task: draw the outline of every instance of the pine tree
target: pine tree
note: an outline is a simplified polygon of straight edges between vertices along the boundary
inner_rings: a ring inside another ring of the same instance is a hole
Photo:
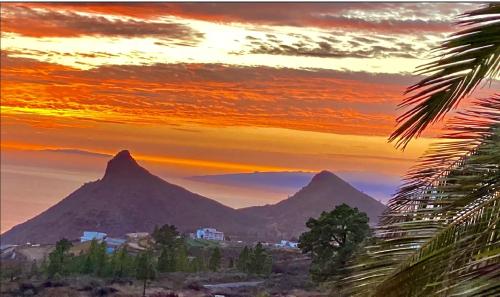
[[[164,246],[174,247],[176,243],[177,238],[179,237],[179,233],[174,225],[169,225],[167,224],[159,228],[156,225],[152,235],[152,236],[155,241],[157,245]]]
[[[106,245],[104,242],[100,243],[94,238],[91,242],[88,253],[84,261],[83,268],[83,273],[92,273],[98,276],[103,276],[106,269],[107,256],[106,255]]]
[[[160,255],[158,259],[158,271],[161,272],[172,272],[176,270],[175,255],[174,251],[173,249],[167,246],[163,246],[161,250]]]
[[[130,262],[131,260],[127,252],[126,247],[120,247],[112,256],[109,265],[107,265],[108,269],[106,275],[109,275],[115,278],[121,278],[130,275]]]
[[[187,248],[186,244],[184,240],[180,240],[177,242],[177,246],[175,250],[175,259],[174,257],[175,263],[175,271],[181,271],[185,272],[188,271],[189,267],[189,262]]]
[[[249,271],[248,269],[249,267],[250,251],[248,247],[246,245],[241,252],[238,258],[237,263],[237,269],[242,272],[248,273]]]
[[[259,242],[255,247],[252,259],[252,266],[253,270],[252,272],[259,275],[268,275],[271,273],[272,269],[272,256],[264,249],[263,245]]]
[[[143,296],[145,296],[146,288],[148,280],[152,280],[156,277],[156,273],[154,259],[153,254],[151,250],[149,250],[142,252],[136,256],[136,279],[143,281]]]
[[[98,276],[103,276],[106,268],[107,260],[106,250],[106,246],[105,242],[101,242],[98,246],[97,250],[95,251],[94,258],[95,268],[94,273]]]
[[[272,268],[272,258],[263,247],[261,243],[258,243],[255,248],[256,249],[248,248],[246,245],[240,254],[236,264],[237,269],[242,272],[250,274],[265,275],[270,275]]]
[[[87,253],[84,257],[83,263],[80,272],[84,274],[91,274],[93,271],[93,267],[92,260],[89,253]]]
[[[212,253],[209,260],[209,268],[210,270],[215,272],[219,270],[221,265],[221,258],[222,258],[220,250],[217,246],[212,252]]]
[[[49,261],[47,271],[49,278],[51,278],[57,275],[64,275],[67,273],[66,268],[66,264],[68,256],[68,252],[72,245],[70,241],[64,238],[57,242],[55,248],[49,255]]]
[[[205,264],[202,257],[198,256],[194,257],[189,261],[189,272],[195,273],[200,272],[206,270],[205,268]]]
[[[263,275],[267,276],[271,274],[272,272],[272,257],[271,255],[267,255],[265,260],[263,266],[261,273]]]

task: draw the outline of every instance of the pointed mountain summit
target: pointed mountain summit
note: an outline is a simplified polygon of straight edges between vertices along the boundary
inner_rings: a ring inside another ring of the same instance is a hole
[[[140,166],[132,156],[128,150],[123,150],[118,153],[108,162],[103,180],[125,178],[134,178],[147,177],[151,175],[147,170]]]
[[[279,237],[287,239],[299,236],[302,232],[306,231],[305,222],[311,217],[317,218],[324,211],[331,211],[338,205],[344,203],[352,207],[356,207],[361,211],[367,213],[370,220],[370,224],[374,225],[378,222],[378,218],[385,208],[385,205],[356,189],[348,183],[329,171],[322,171],[313,177],[308,185],[289,198],[272,205],[250,207],[239,210],[247,215],[260,217],[263,222],[266,222],[264,227],[269,236]]]
[[[191,232],[201,227],[213,227],[223,230],[229,235],[237,239],[237,234],[243,234],[253,226],[252,221],[248,216],[220,203],[189,191],[176,185],[169,183],[150,173],[136,162],[128,151],[121,151],[109,161],[103,178],[99,180],[85,184],[55,205],[33,218],[14,227],[0,236],[2,244],[11,243],[17,244],[29,242],[36,243],[53,243],[62,238],[75,239],[79,238],[84,230],[92,230],[104,232],[111,236],[121,236],[130,232],[151,232],[156,225],[175,224],[181,232]]]
[[[309,184],[310,185],[320,184],[325,183],[340,182],[344,182],[344,181],[333,173],[329,171],[325,170],[324,170],[314,175]]]

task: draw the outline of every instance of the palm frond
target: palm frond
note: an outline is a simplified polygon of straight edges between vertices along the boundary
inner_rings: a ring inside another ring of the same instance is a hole
[[[418,83],[408,88],[406,92],[407,96],[400,105],[401,108],[410,108],[397,119],[398,127],[389,138],[391,142],[397,139],[396,146],[404,148],[412,138],[417,137],[425,130],[427,126],[441,120],[444,115],[456,106],[460,100],[470,95],[485,78],[497,78],[500,70],[500,3],[492,3],[483,8],[463,14],[457,24],[466,28],[454,34],[436,49],[439,54],[433,62],[424,65],[417,69],[417,74],[429,75]]]
[[[492,278],[497,277],[500,260],[500,108],[500,94],[491,98],[477,101],[468,111],[462,112],[447,126],[448,132],[443,135],[443,141],[431,147],[418,164],[406,175],[406,181],[389,204],[377,230],[378,243],[366,248],[351,268],[352,275],[344,280],[349,296],[421,296],[458,294],[465,290],[472,295],[487,295],[498,288]]]

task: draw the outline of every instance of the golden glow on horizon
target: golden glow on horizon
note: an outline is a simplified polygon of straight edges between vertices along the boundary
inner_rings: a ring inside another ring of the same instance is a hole
[[[192,159],[145,155],[139,153],[137,154],[134,153],[133,156],[136,160],[170,164],[201,168],[222,169],[237,172],[253,172],[260,171],[264,172],[293,171],[314,172],[308,169],[288,167],[266,166],[255,164],[234,163]],[[1,142],[1,149],[9,149],[25,151],[40,151],[51,150],[55,151],[78,150],[77,148],[64,148],[52,146],[46,146],[34,144]],[[94,150],[89,152],[112,156],[117,152],[112,151]]]

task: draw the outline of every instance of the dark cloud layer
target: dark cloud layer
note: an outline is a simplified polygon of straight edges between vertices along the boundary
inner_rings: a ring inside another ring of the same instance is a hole
[[[404,42],[392,42],[390,46],[379,44],[377,40],[360,37],[355,37],[346,42],[342,42],[334,37],[324,36],[319,40],[314,40],[306,35],[293,34],[293,36],[299,40],[291,44],[282,42],[275,37],[265,39],[261,39],[250,36],[246,38],[248,42],[246,48],[238,52],[234,52],[234,54],[262,54],[317,57],[326,58],[343,58],[347,57],[356,58],[380,58],[393,57],[416,58],[424,54],[427,48]]]
[[[40,37],[74,37],[88,35],[92,36],[131,37],[142,37],[153,36],[160,39],[188,41],[192,43],[196,43],[203,38],[203,34],[194,30],[187,26],[176,23],[148,21],[112,19],[94,15],[84,15],[72,12],[61,12],[53,10],[40,10],[22,6],[7,5],[2,7],[3,11],[1,22],[2,28],[2,32],[13,32],[27,36]]]
[[[216,22],[228,23],[237,22],[242,23],[287,26],[314,27],[348,30],[360,30],[383,33],[412,33],[435,32],[450,32],[453,25],[436,16],[455,16],[464,11],[472,8],[472,4],[454,3],[49,3],[32,3],[22,5],[55,9],[63,9],[126,16],[153,20],[162,16],[172,16]]]

